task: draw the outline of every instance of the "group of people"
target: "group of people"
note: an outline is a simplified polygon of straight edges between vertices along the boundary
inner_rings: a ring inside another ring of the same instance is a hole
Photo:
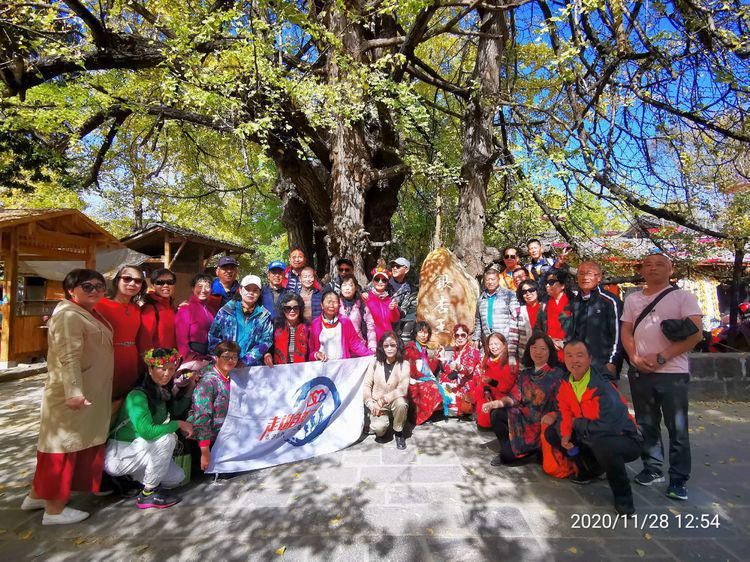
[[[700,311],[690,294],[670,289],[671,261],[661,254],[645,258],[641,269],[647,288],[628,299],[623,314],[618,299],[600,288],[601,268],[592,261],[579,265],[577,295],[565,289],[569,275],[564,253],[555,263],[543,257],[539,241],[529,241],[530,264],[519,273],[517,248],[504,249],[505,268],[487,268],[473,331],[461,323],[453,327],[453,353],[431,347],[432,327],[424,321],[414,323],[410,338],[402,322],[415,302],[406,278],[411,264],[401,257],[372,271],[371,285],[361,288],[355,278],[353,261],[340,258],[332,279],[322,284],[298,247],[290,252],[289,265],[277,260],[268,265],[265,285],[257,275],[238,276],[238,263],[231,255],[220,258],[213,278],[201,272],[192,279],[188,302],[174,303],[175,273],[161,268],[150,274],[150,288],[140,268],[126,265],[116,273],[107,297],[104,277],[94,270],[76,269],[63,282],[66,299],[57,306],[49,321],[48,377],[45,385],[35,478],[22,509],[44,509],[44,525],[76,523],[89,515],[67,505],[71,491],[99,492],[103,473],[117,484],[123,479],[138,484],[138,508],[165,508],[181,501],[170,489],[181,485],[186,474],[171,458],[180,440],[195,444],[201,470],[206,470],[229,404],[229,372],[238,366],[273,365],[375,355],[365,377],[363,395],[370,431],[384,442],[392,430],[397,449],[406,449],[405,423],[421,424],[436,416],[474,418],[480,427],[494,430],[501,448],[492,465],[526,461],[541,452],[559,468],[568,468],[574,482],[585,483],[606,471],[619,512],[632,513],[633,504],[624,464],[642,453],[644,468],[635,481],[646,486],[664,480],[659,424],[662,415],[670,432],[670,496],[685,499],[691,459],[687,437],[687,352],[692,337],[673,343],[659,329],[661,319],[700,320]],[[637,420],[631,419],[615,384],[624,349],[635,372],[630,378]]]

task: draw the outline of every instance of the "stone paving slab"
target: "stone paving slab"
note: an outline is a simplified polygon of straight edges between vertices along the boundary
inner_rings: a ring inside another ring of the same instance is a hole
[[[371,436],[343,451],[313,459],[244,474],[225,480],[197,478],[182,490],[183,502],[167,510],[136,510],[132,499],[104,498],[82,495],[72,498],[71,505],[91,511],[91,518],[75,526],[41,527],[41,514],[19,510],[34,470],[38,412],[43,376],[0,384],[0,439],[4,445],[0,463],[0,551],[4,560],[178,560],[427,560],[574,559],[583,560],[747,560],[750,548],[750,403],[693,403],[690,423],[694,457],[689,502],[674,502],[664,497],[664,486],[634,487],[638,518],[626,523],[614,517],[611,494],[605,480],[583,487],[546,477],[537,464],[509,467],[489,467],[497,446],[491,433],[480,431],[471,423],[450,420],[413,429],[406,452],[397,451],[393,443],[376,444]],[[687,521],[694,523],[716,515],[718,524],[687,529]],[[640,469],[639,461],[628,466],[632,476]]]

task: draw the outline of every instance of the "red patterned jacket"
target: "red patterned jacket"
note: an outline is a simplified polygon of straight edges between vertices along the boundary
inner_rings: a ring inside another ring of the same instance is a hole
[[[295,332],[295,348],[293,357],[291,362],[289,356],[289,327],[277,328],[274,332],[273,364],[277,364],[300,363],[309,361],[309,325],[300,322]]]

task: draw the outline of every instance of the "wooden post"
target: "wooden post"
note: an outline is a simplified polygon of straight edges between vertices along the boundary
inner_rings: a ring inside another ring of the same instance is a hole
[[[96,243],[92,241],[89,245],[87,249],[87,257],[85,261],[85,266],[87,269],[96,270]]]
[[[199,272],[203,273],[205,266],[206,261],[205,260],[204,246],[200,245],[198,251],[198,262],[197,266],[196,271]]]
[[[164,263],[163,267],[168,268],[171,261],[171,251],[169,237],[169,232],[165,230],[164,233]]]
[[[16,311],[18,264],[18,233],[15,227],[9,234],[9,250],[5,256],[4,283],[4,300],[6,304],[2,304],[2,332],[0,340],[0,368],[7,368],[15,366],[13,354],[14,328]]]

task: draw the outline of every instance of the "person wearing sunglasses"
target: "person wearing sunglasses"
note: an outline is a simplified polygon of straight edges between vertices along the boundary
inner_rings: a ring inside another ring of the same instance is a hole
[[[536,327],[551,338],[556,347],[559,363],[564,364],[564,354],[563,349],[565,342],[569,340],[573,322],[572,303],[574,296],[567,286],[569,276],[566,271],[559,270],[547,276],[545,283],[547,290],[547,298],[538,313]]]
[[[62,280],[66,298],[55,307],[48,324],[47,376],[42,397],[41,418],[37,448],[37,463],[30,493],[23,501],[21,509],[27,511],[44,509],[42,525],[72,524],[83,520],[90,514],[67,506],[71,491],[99,492],[111,410],[111,397],[114,363],[112,331],[106,319],[97,312],[95,306],[102,299],[106,287],[104,277],[98,272],[87,269],[74,269]]]
[[[401,317],[398,307],[398,302],[392,297],[388,291],[388,285],[391,274],[389,270],[382,266],[378,266],[372,270],[372,287],[368,294],[366,302],[374,321],[376,340],[379,341],[383,334],[394,329],[394,323],[398,323]]]
[[[146,282],[144,274],[138,266],[124,265],[114,276],[109,296],[101,299],[95,306],[96,311],[108,321],[113,330],[114,354],[115,365],[112,392],[113,410],[117,410],[126,396],[135,386],[142,371],[142,365],[140,355],[145,349],[138,349],[138,335],[141,324],[141,309],[136,303],[146,290]]]
[[[344,257],[337,260],[336,263],[336,272],[331,278],[329,282],[325,285],[324,290],[332,289],[339,295],[341,294],[341,286],[346,279],[354,278],[354,265],[352,260]]]
[[[167,348],[171,349],[176,347],[175,324],[176,313],[173,296],[177,279],[175,274],[169,269],[161,268],[153,271],[150,276],[152,289],[143,295],[141,309],[141,325],[138,344],[139,349]]]
[[[309,353],[309,339],[310,329],[308,324],[303,321],[305,304],[301,296],[293,293],[285,293],[281,297],[277,306],[277,312],[274,324],[273,349],[264,356],[264,362],[267,366],[294,363],[301,363],[310,360]]]
[[[516,293],[517,298],[521,305],[518,309],[517,316],[518,336],[519,334],[518,349],[519,357],[523,357],[525,352],[527,342],[534,329],[541,306],[539,298],[539,292],[537,283],[531,280],[527,280],[520,283]]]
[[[500,281],[500,287],[512,291],[516,291],[516,283],[514,279],[513,273],[520,265],[520,259],[519,250],[512,246],[507,246],[502,251],[501,257],[502,256],[504,267],[500,274],[499,283]]]
[[[369,413],[371,430],[375,433],[377,442],[383,442],[390,427],[393,427],[396,448],[400,450],[406,449],[406,442],[403,431],[408,411],[407,393],[409,388],[410,374],[409,364],[404,358],[404,344],[395,332],[389,331],[384,334],[378,344],[375,357],[366,372],[363,387],[363,399]]]
[[[239,294],[241,300],[232,300],[221,308],[216,315],[209,331],[209,353],[213,354],[217,345],[226,340],[235,341],[240,347],[240,361],[248,367],[266,364],[264,357],[273,345],[273,324],[270,314],[260,303],[260,297],[262,284],[260,278],[256,275],[247,275],[241,280]]]
[[[454,416],[462,416],[469,415],[474,412],[472,391],[475,376],[480,372],[481,360],[480,352],[470,344],[470,332],[468,326],[458,322],[453,329],[453,355],[450,361],[444,363],[440,379],[440,383],[448,394],[452,395],[456,398],[449,404],[449,415]]]

